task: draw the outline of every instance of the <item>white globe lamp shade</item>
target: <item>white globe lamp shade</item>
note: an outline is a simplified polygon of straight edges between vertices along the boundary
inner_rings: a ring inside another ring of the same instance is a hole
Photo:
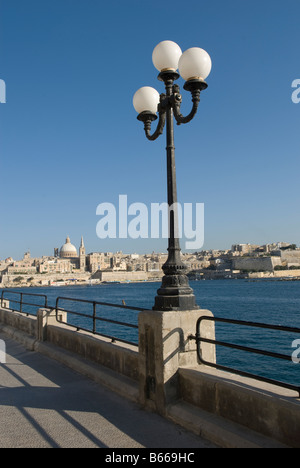
[[[199,79],[203,81],[207,78],[211,71],[212,66],[212,62],[210,57],[208,53],[204,50],[200,48],[194,47],[196,48],[191,48],[185,51],[180,58],[179,63],[179,72],[183,79],[187,81],[193,79]]]
[[[135,94],[133,98],[133,105],[138,114],[147,111],[153,113],[151,114],[156,114],[158,110],[158,105],[160,101],[160,96],[156,89],[149,87],[141,87]]]
[[[155,48],[152,55],[152,60],[155,67],[161,72],[167,70],[171,70],[176,71],[178,68],[178,63],[180,58],[182,54],[182,50],[175,42],[171,41],[161,41]]]

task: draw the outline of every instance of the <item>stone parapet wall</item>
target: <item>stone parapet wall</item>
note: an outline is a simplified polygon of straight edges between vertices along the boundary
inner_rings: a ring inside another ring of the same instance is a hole
[[[300,401],[295,392],[251,379],[241,377],[211,368],[179,369],[179,382],[181,398],[188,403],[204,410],[241,425],[294,448],[300,448]]]

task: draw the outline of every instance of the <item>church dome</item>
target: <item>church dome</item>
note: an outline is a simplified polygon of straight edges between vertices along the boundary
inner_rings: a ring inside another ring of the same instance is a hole
[[[71,238],[67,237],[66,242],[61,248],[60,253],[60,257],[63,258],[73,258],[78,256],[77,253],[76,247],[72,244],[71,245],[70,239]]]

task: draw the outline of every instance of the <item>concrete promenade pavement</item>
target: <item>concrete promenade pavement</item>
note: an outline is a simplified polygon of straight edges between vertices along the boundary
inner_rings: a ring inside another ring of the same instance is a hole
[[[29,351],[22,345],[0,333],[0,338],[6,342],[6,364],[0,364],[0,448],[166,448],[170,449],[191,448],[214,448],[214,445],[187,431],[156,414],[144,411],[136,404],[127,400],[59,363],[37,352]]]

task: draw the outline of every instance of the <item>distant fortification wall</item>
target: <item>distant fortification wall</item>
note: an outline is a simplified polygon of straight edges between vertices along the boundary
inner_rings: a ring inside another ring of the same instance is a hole
[[[254,258],[246,257],[238,257],[233,259],[233,269],[236,270],[259,271],[274,271],[274,266],[283,264],[280,257],[258,257]]]
[[[289,264],[296,264],[294,265],[300,264],[300,251],[296,250],[287,250],[285,251],[281,251],[281,258],[282,262],[285,262]]]
[[[147,272],[141,271],[140,272],[136,271],[131,272],[125,271],[102,271],[104,272],[100,272],[101,281],[145,281],[149,278]]]

